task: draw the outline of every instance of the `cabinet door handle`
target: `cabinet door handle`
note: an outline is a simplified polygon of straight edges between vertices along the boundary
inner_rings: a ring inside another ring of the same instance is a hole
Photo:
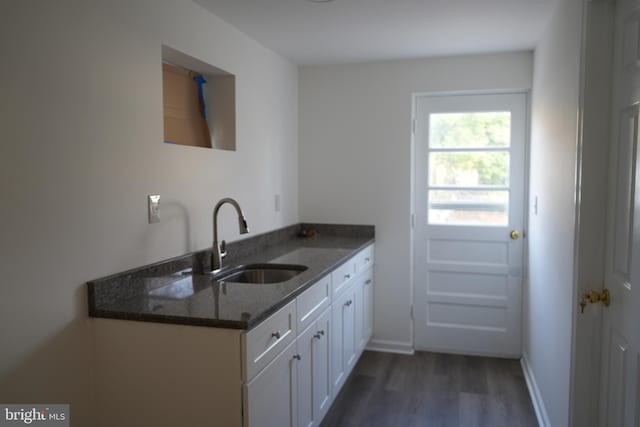
[[[271,334],[271,336],[277,338],[275,339],[279,339],[281,338],[281,334],[280,331],[276,331]]]
[[[297,354],[293,356],[293,359],[298,360],[298,361],[301,360],[301,356],[298,354]]]
[[[349,274],[345,274],[344,277],[345,281],[346,280],[350,279],[351,275]]]
[[[320,333],[316,333],[314,336],[314,338],[319,339],[317,340],[321,339],[321,335]]]
[[[368,258],[365,258],[365,262],[370,262],[370,258],[366,257]]]
[[[348,300],[344,305],[348,307],[349,306],[354,302],[352,300]]]
[[[320,330],[319,333],[319,334],[323,336],[325,333],[325,331],[324,330]]]
[[[371,279],[369,279],[365,281],[366,286],[367,285],[371,284]]]

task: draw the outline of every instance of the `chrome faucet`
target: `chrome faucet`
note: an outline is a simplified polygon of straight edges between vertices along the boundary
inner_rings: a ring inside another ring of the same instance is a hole
[[[242,211],[238,203],[233,198],[222,198],[215,206],[213,213],[213,241],[211,263],[212,273],[216,273],[222,268],[222,260],[226,255],[226,243],[223,239],[219,246],[218,241],[217,218],[219,210],[223,204],[228,203],[232,205],[236,210],[238,216],[239,228],[240,234],[245,234],[249,232],[246,220]]]

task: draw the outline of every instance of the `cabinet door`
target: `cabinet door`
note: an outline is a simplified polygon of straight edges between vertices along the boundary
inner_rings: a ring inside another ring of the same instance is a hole
[[[357,347],[359,340],[359,335],[356,335],[356,328],[361,328],[361,321],[358,320],[356,308],[360,299],[357,294],[362,290],[361,286],[355,286],[346,293],[349,297],[343,306],[345,307],[344,313],[343,334],[344,346],[343,350],[344,354],[344,359],[346,364],[345,371],[346,375],[348,376],[357,361]]]
[[[289,346],[258,374],[254,378],[250,383],[244,386],[244,406],[246,410],[244,416],[244,427],[295,427],[297,404],[296,366],[297,362],[293,357],[297,354],[296,347],[296,342],[292,342]]]
[[[313,365],[314,391],[313,395],[315,420],[318,426],[328,410],[332,402],[330,365],[331,355],[331,339],[332,335],[331,326],[331,310],[326,310],[318,319],[316,323],[316,333],[313,348]]]
[[[362,343],[364,334],[363,326],[364,328],[364,279],[363,275],[359,275],[356,282],[354,299],[355,323],[354,329],[355,339],[355,348],[354,352],[356,357],[353,361],[353,365],[360,354],[363,347]]]
[[[331,325],[331,312],[328,308],[317,320],[297,338],[297,350],[299,358],[296,364],[298,393],[297,426],[302,427],[314,427],[319,425],[323,417],[328,410],[331,403],[330,349]]]
[[[362,352],[369,341],[373,332],[373,270],[369,270],[362,275],[362,297],[359,304],[355,308],[361,312],[357,316],[362,319],[362,326],[360,336],[360,341],[358,345],[358,352]]]
[[[368,278],[364,281],[364,347],[368,344],[370,339],[373,334],[373,270],[369,270]]]
[[[353,365],[356,357],[355,350],[356,346],[355,339],[355,313],[354,306],[355,294],[354,287],[351,287],[339,298],[334,303],[332,309],[332,328],[333,332],[332,343],[332,394],[335,397],[349,372],[349,367]]]
[[[315,426],[315,417],[313,396],[315,379],[313,375],[315,360],[313,348],[315,344],[316,326],[315,322],[297,337],[297,363],[296,361],[298,399],[297,418],[296,425],[299,427],[310,427]]]

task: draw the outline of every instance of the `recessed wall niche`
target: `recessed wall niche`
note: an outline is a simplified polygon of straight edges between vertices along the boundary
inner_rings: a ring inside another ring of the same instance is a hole
[[[163,106],[164,130],[164,143],[229,150],[236,150],[235,79],[234,75],[167,46],[162,46]]]

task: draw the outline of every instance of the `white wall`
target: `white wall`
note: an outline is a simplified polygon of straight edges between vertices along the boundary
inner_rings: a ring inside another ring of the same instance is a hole
[[[235,197],[243,207],[253,234],[298,222],[297,67],[256,43],[191,1],[117,0],[113,1],[55,0],[4,2],[0,19],[0,123],[1,265],[0,308],[0,402],[71,403],[74,426],[91,425],[91,347],[85,281],[207,247],[212,239],[211,211],[217,200],[225,196]],[[163,43],[237,75],[237,152],[231,152],[163,144],[161,76],[161,48]],[[161,193],[161,224],[147,225],[146,195]],[[221,237],[231,241],[238,237],[237,224],[229,207],[221,211]],[[281,212],[275,213],[273,201],[275,193],[281,194]]]
[[[546,420],[552,426],[568,426],[573,308],[577,305],[573,299],[576,176],[577,154],[576,147],[580,81],[580,59],[582,8],[582,0],[562,0],[535,52],[532,104],[531,166],[530,181],[530,212],[528,237],[529,267],[529,280],[524,293],[524,321],[523,346],[524,356],[537,386]],[[537,196],[538,212],[534,212],[533,205]]]
[[[411,139],[412,94],[417,92],[466,91],[494,89],[530,89],[532,80],[532,55],[528,52],[340,65],[304,67],[300,69],[300,137],[300,220],[371,224],[376,225],[376,241],[374,346],[403,351],[411,350],[413,337],[409,312],[411,301],[410,265]]]

